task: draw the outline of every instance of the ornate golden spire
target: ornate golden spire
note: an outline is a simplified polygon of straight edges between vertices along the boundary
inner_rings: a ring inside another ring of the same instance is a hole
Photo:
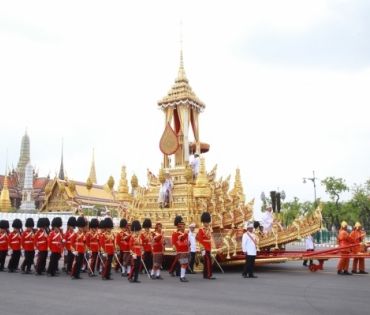
[[[63,144],[64,140],[62,138],[62,146],[61,161],[60,169],[58,178],[62,180],[66,179],[65,178],[64,173],[63,156]]]
[[[202,156],[200,159],[200,167],[198,175],[194,189],[194,197],[197,198],[209,198],[211,195],[211,189],[207,178],[207,174],[205,170],[205,160]]]
[[[158,101],[157,105],[165,108],[169,106],[175,106],[181,104],[187,104],[191,106],[196,108],[201,111],[205,108],[205,104],[200,100],[192,90],[191,86],[188,84],[189,82],[187,78],[186,78],[183,60],[182,44],[181,43],[180,58],[180,65],[177,78],[175,79],[175,83],[172,87],[167,96],[165,96],[162,100]]]
[[[123,165],[121,169],[121,178],[119,183],[118,192],[116,199],[116,200],[121,201],[130,201],[131,199],[131,195],[128,193],[129,191],[128,183],[127,178],[126,167]]]
[[[242,182],[241,180],[240,169],[238,168],[237,167],[236,172],[234,186],[233,190],[229,193],[232,195],[238,195],[243,203],[245,202],[245,196],[243,192]]]
[[[96,172],[95,167],[94,150],[93,148],[93,153],[92,162],[89,178],[90,178],[93,184],[97,184]]]
[[[11,207],[11,203],[9,195],[8,186],[8,181],[7,177],[8,171],[8,158],[7,156],[6,163],[6,167],[4,177],[4,185],[1,193],[0,200],[1,211],[3,212],[7,212]]]

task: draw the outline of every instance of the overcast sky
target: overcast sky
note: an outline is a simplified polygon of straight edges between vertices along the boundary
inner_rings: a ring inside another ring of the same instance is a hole
[[[244,190],[248,200],[256,198],[255,209],[260,209],[260,193],[284,188],[288,201],[297,196],[300,200],[313,200],[314,191],[312,183],[302,184],[302,177],[312,177],[312,171],[320,179],[332,176],[345,179],[348,185],[364,183],[370,176],[369,124],[370,76],[370,7],[369,1],[168,1],[3,1],[0,6],[0,101],[1,105],[0,142],[0,166],[4,171],[7,150],[10,165],[16,166],[19,158],[21,139],[27,128],[31,141],[31,161],[39,170],[39,176],[54,175],[59,171],[62,137],[64,141],[64,165],[69,178],[84,181],[88,179],[94,147],[98,184],[104,184],[112,174],[118,184],[122,164],[126,164],[129,180],[135,172],[141,185],[146,185],[146,167],[156,174],[160,167],[161,157],[159,142],[163,129],[163,115],[157,108],[157,101],[167,94],[174,82],[179,67],[181,20],[185,71],[193,90],[207,106],[200,118],[200,138],[211,145],[210,152],[205,155],[208,170],[218,163],[218,176],[235,175],[235,169],[240,166]],[[317,196],[328,201],[323,186],[317,181]]]

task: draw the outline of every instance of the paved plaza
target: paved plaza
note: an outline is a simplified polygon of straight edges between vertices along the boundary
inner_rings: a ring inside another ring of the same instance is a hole
[[[180,283],[179,278],[170,276],[167,271],[162,271],[163,280],[151,280],[145,275],[140,275],[141,284],[130,283],[118,273],[113,273],[113,281],[104,281],[99,277],[89,278],[86,273],[82,274],[83,280],[73,280],[64,273],[54,279],[44,276],[38,277],[31,275],[0,273],[0,314],[25,315],[53,314],[57,315],[80,314],[228,314],[352,314],[367,314],[370,294],[370,279],[368,275],[339,276],[336,272],[337,259],[325,262],[324,270],[313,273],[303,266],[301,261],[267,265],[256,268],[257,279],[246,279],[241,276],[241,268],[225,269],[225,275],[215,268],[214,274],[218,280],[212,281],[203,279],[201,274],[187,275],[189,283]]]

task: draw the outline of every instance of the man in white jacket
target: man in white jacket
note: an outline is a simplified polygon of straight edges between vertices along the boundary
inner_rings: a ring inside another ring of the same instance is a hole
[[[243,229],[246,232],[243,234],[242,241],[242,247],[243,251],[246,256],[246,260],[242,274],[244,278],[257,278],[257,276],[255,276],[253,272],[255,260],[257,254],[255,237],[253,233],[253,223],[249,223],[251,224],[246,224]]]

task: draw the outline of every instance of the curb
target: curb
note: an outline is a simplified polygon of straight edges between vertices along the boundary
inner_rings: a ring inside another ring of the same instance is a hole
[[[338,245],[332,244],[315,244],[315,247],[330,247],[334,248],[339,246]],[[290,245],[297,246],[305,246],[306,244],[302,242],[292,242],[294,243],[290,243]]]

